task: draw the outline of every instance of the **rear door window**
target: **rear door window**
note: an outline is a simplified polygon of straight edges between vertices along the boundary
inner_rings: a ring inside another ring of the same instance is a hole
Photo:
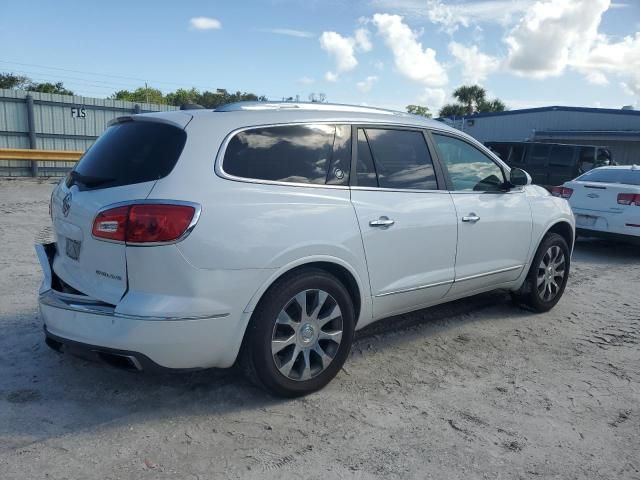
[[[163,123],[146,121],[129,121],[112,125],[104,132],[83,156],[70,175],[70,179],[84,189],[102,188],[127,185],[157,180],[168,175],[174,167],[184,147],[187,136],[184,130],[175,126]]]
[[[377,177],[379,188],[406,189],[435,190],[438,188],[432,160],[425,141],[424,134],[420,131],[371,128],[365,128],[364,132],[369,145]]]
[[[515,164],[520,165],[524,162],[524,157],[525,147],[522,145],[514,145],[512,148],[511,153],[509,157],[508,163],[511,163]]]
[[[256,128],[239,132],[229,142],[223,160],[223,169],[227,174],[242,178],[295,183],[346,185],[348,181],[350,162],[350,130],[348,126],[341,126],[317,124],[291,125]]]

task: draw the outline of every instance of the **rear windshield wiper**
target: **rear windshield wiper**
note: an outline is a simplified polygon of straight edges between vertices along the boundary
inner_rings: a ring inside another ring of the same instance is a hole
[[[68,186],[70,186],[75,183],[81,184],[87,187],[93,187],[101,185],[116,180],[113,178],[103,177],[89,176],[81,174],[73,169],[70,173],[70,177],[72,181]]]

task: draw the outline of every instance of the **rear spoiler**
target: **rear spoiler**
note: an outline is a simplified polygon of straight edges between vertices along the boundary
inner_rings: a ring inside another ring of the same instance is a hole
[[[142,114],[119,116],[111,120],[107,123],[107,127],[110,127],[114,125],[134,121],[142,121],[162,123],[175,126],[181,129],[185,129],[194,116],[182,111],[178,112],[171,112],[172,116],[177,116],[176,120],[163,116],[155,115],[159,113],[164,114],[168,112],[155,112],[151,114]]]

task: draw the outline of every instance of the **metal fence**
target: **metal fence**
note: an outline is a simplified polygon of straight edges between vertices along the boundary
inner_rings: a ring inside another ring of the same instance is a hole
[[[116,100],[0,89],[0,148],[85,151],[105,129],[108,122],[116,117],[128,114],[175,110],[174,106],[130,102]],[[73,162],[58,162],[15,159],[0,160],[0,176],[61,176],[73,166]]]

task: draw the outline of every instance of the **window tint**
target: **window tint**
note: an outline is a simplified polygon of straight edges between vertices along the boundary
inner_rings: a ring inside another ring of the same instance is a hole
[[[163,123],[143,121],[130,121],[112,125],[105,131],[83,156],[72,172],[71,179],[82,188],[104,188],[138,183],[156,180],[167,176],[175,165],[186,142],[186,133],[183,129]]]
[[[263,180],[300,183],[326,184],[332,153],[336,128],[334,125],[319,125],[295,125],[257,128],[241,132],[235,135],[228,144],[223,163],[224,172],[239,177]],[[339,162],[345,166],[344,172],[348,172],[346,159]]]
[[[550,145],[533,145],[529,147],[529,154],[525,162],[529,165],[546,165],[548,158],[550,149]]]
[[[459,191],[501,191],[504,183],[503,171],[489,157],[473,146],[459,139],[434,133],[433,137],[438,149],[439,157],[448,171],[454,190]]]
[[[379,187],[384,188],[433,190],[438,188],[432,161],[422,132],[412,131],[377,129],[365,129],[366,135],[374,161]]]
[[[357,160],[357,186],[376,187],[378,186],[378,182],[372,157],[368,143],[363,129],[358,129]]]
[[[524,146],[520,145],[513,145],[509,159],[510,164],[511,163],[518,164],[522,164],[524,161],[524,153],[525,149]]]
[[[511,147],[509,144],[493,143],[487,143],[486,146],[495,154],[502,160],[506,162],[509,158]]]
[[[331,164],[327,177],[326,183],[332,185],[348,185],[351,160],[351,126],[347,125],[337,125],[336,127]]]
[[[556,166],[562,166],[569,167],[573,165],[574,163],[573,157],[574,153],[574,148],[569,146],[556,145],[552,147],[551,152],[549,159],[549,165]]]
[[[634,170],[622,168],[604,168],[600,169],[596,169],[588,171],[575,180],[590,182],[613,183],[617,183],[629,185],[640,185],[640,170]]]

